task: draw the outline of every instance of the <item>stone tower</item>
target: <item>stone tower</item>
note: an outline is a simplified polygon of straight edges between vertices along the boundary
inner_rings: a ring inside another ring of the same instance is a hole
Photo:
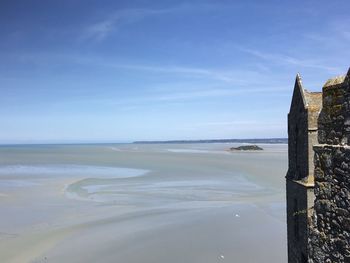
[[[323,106],[319,117],[318,124],[319,129],[318,136],[319,144],[314,146],[315,154],[315,197],[313,217],[309,229],[309,240],[308,249],[310,261],[312,263],[350,262],[350,68],[348,73],[344,76],[334,78],[327,81],[323,88]]]
[[[308,223],[313,211],[309,210],[313,206],[314,200],[314,163],[313,145],[317,143],[317,121],[322,102],[322,92],[309,92],[304,89],[300,76],[297,75],[294,88],[292,101],[288,118],[288,145],[289,165],[286,177],[287,201],[287,225],[288,247],[288,263],[301,263],[308,262]]]

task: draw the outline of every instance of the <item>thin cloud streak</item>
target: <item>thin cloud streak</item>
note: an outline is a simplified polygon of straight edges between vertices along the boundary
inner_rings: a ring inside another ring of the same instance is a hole
[[[201,68],[190,67],[178,66],[159,66],[137,65],[131,65],[125,64],[127,65],[110,64],[111,68],[112,67],[123,69],[127,69],[145,71],[156,72],[160,73],[181,74],[207,77],[218,80],[226,82],[237,82],[238,78],[231,77],[229,73],[224,71],[207,69]]]
[[[98,41],[102,41],[119,28],[126,25],[138,22],[149,17],[170,13],[178,10],[181,8],[157,9],[136,8],[134,9],[126,9],[115,11],[111,16],[110,14],[107,18],[94,23],[86,27],[80,37],[80,39],[84,40],[88,40],[90,39]]]
[[[87,26],[85,28],[80,36],[80,40],[87,40],[91,39],[97,41],[102,41],[119,28],[127,25],[132,24],[151,17],[160,15],[177,13],[178,12],[183,12],[190,11],[188,12],[208,11],[212,12],[218,8],[222,9],[227,8],[227,5],[223,5],[219,3],[199,3],[193,4],[189,3],[185,3],[173,7],[161,9],[139,8],[133,8],[118,10],[113,13],[109,15],[108,14],[106,19],[102,19]]]
[[[348,26],[350,22],[350,19],[348,18],[343,19],[339,18],[331,22],[330,25],[331,30],[330,30],[332,34],[328,34],[328,40],[330,39],[329,35],[333,36],[331,37],[332,39],[335,33],[338,37],[338,39],[343,42],[345,41],[344,45],[345,44],[349,44],[350,40],[350,31]]]
[[[265,80],[271,84],[274,82],[277,84],[276,77],[272,81],[264,72],[260,72],[260,70],[246,70],[240,69],[238,70],[234,68],[230,69],[214,69],[191,67],[183,66],[161,65],[130,64],[121,64],[110,62],[106,62],[106,60],[93,58],[91,59],[84,58],[76,60],[77,64],[78,63],[88,64],[96,66],[107,67],[118,69],[125,69],[130,70],[151,72],[155,73],[176,74],[180,74],[196,77],[201,77],[208,78],[226,83],[232,85],[242,85],[246,86],[255,85],[260,85]]]
[[[267,94],[272,93],[281,92],[281,88],[268,86],[270,87],[254,88],[249,89],[245,88],[223,88],[201,89],[194,91],[171,92],[163,93],[153,93],[152,95],[139,97],[129,98],[123,98],[119,99],[113,98],[95,98],[77,99],[69,101],[65,100],[64,103],[66,105],[70,103],[73,105],[81,104],[93,106],[110,107],[119,106],[128,108],[128,110],[135,110],[151,103],[157,103],[157,105],[162,105],[170,103],[182,102],[181,103],[211,98],[218,98],[251,94],[251,93],[260,94]],[[59,107],[61,104],[61,102],[56,102],[55,105]]]
[[[67,65],[71,66],[74,65],[100,69],[104,68],[110,72],[114,70],[119,71],[127,70],[128,71],[135,71],[134,73],[137,77],[138,72],[143,73],[149,73],[162,75],[168,77],[180,79],[193,80],[195,84],[186,84],[184,94],[177,94],[173,96],[162,96],[157,100],[172,100],[174,96],[180,98],[187,97],[190,93],[187,89],[193,89],[193,85],[200,86],[199,82],[217,83],[216,86],[227,87],[219,92],[222,96],[244,92],[263,92],[288,91],[282,88],[285,87],[285,76],[281,75],[275,76],[272,80],[270,75],[266,74],[265,70],[259,68],[254,70],[230,68],[225,69],[215,68],[205,68],[182,65],[151,65],[139,63],[117,63],[108,58],[93,56],[84,56],[71,54],[51,53],[31,53],[29,54],[18,54],[13,56],[9,55],[8,59],[14,60],[27,64],[31,64],[39,70],[43,68],[46,70],[53,67],[61,67]],[[202,92],[195,91],[195,97],[208,97],[217,95],[207,91]],[[166,88],[166,93],[170,90]],[[156,86],[160,84],[152,84]],[[162,85],[166,86],[168,83]],[[261,84],[268,83],[268,85]]]
[[[14,60],[23,61],[26,63],[31,63],[37,67],[50,67],[54,65],[61,66],[67,64],[71,65],[74,64],[81,66],[86,66],[100,68],[106,68],[120,70],[128,70],[164,74],[169,74],[178,77],[182,76],[187,77],[209,79],[230,85],[251,86],[261,85],[261,83],[270,83],[270,85],[278,85],[283,82],[278,79],[282,76],[274,76],[273,80],[266,72],[266,69],[259,68],[254,70],[230,68],[226,69],[214,68],[205,68],[182,65],[151,65],[139,63],[117,63],[108,58],[90,56],[90,57],[77,55],[67,54],[34,53],[32,54],[27,54],[17,55],[13,57]]]
[[[297,66],[301,68],[308,68],[321,69],[333,74],[336,72],[338,72],[342,70],[340,68],[323,65],[320,61],[312,60],[302,60],[298,58],[293,57],[281,54],[277,54],[265,52],[255,49],[251,49],[242,47],[238,47],[239,50],[264,60],[274,63],[274,64],[293,65]]]

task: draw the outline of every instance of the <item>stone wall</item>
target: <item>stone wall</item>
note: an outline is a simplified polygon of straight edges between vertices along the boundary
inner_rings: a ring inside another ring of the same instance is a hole
[[[318,122],[318,138],[319,144],[314,146],[315,155],[314,159],[315,165],[314,177],[315,181],[315,189],[314,187],[315,199],[312,220],[309,225],[309,262],[313,263],[334,262],[350,262],[350,88],[349,84],[350,74],[350,70],[346,76],[339,77],[329,80],[323,88],[323,105]]]
[[[290,111],[288,115],[288,155],[289,165],[287,176],[288,179],[295,180],[299,180],[304,178],[308,176],[309,167],[308,136],[308,113],[303,96],[303,89],[299,77],[297,77],[295,85],[291,107]]]
[[[303,262],[301,263],[307,262],[308,250],[308,238],[307,231],[309,219],[311,215],[311,211],[307,208],[313,206],[314,198],[313,187],[309,187],[304,184],[300,181],[287,180],[287,218],[288,254],[288,262],[291,263]]]
[[[299,75],[297,75],[295,83],[292,101],[288,117],[288,144],[289,166],[286,178],[287,204],[287,225],[288,247],[288,263],[303,263],[308,261],[308,223],[312,214],[309,208],[313,205],[314,197],[313,184],[314,162],[313,146],[317,141],[317,121],[322,103],[322,92],[308,92],[303,86]]]
[[[315,146],[315,192],[314,215],[310,230],[309,250],[311,261],[316,263],[331,262],[350,262],[350,165],[350,146]]]
[[[348,82],[348,78],[342,76],[328,81],[323,88],[323,107],[318,120],[319,131],[318,140],[320,144],[343,145],[350,143],[349,134],[350,136],[350,92]]]

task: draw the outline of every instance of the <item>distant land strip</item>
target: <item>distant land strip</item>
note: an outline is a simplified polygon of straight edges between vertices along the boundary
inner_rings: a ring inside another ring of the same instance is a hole
[[[197,140],[176,140],[156,141],[135,141],[132,143],[137,144],[177,144],[198,143],[258,143],[279,144],[287,144],[288,142],[288,138],[259,138],[257,139],[217,139]]]

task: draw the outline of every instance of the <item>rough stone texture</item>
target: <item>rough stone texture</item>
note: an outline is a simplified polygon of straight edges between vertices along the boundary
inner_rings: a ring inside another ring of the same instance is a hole
[[[349,84],[350,74],[350,69],[346,76],[337,77],[327,81],[323,88],[323,106],[319,117],[318,124],[319,129],[318,136],[319,145],[314,145],[315,157],[315,173],[314,171],[315,185],[314,191],[315,195],[314,208],[312,219],[309,225],[309,237],[308,244],[309,262],[313,263],[330,262],[350,262],[350,145],[350,88]]]
[[[288,263],[307,262],[311,263],[336,262],[350,262],[350,68],[346,75],[328,80],[323,87],[322,93],[314,93],[304,90],[299,74],[295,84],[291,108],[288,115],[289,157],[289,169],[286,177],[287,195],[288,252]]]
[[[288,263],[301,262],[307,262],[308,252],[308,234],[307,230],[310,219],[313,211],[309,209],[313,206],[314,198],[313,186],[308,186],[299,181],[287,180],[287,221],[288,251]]]
[[[319,117],[318,123],[319,129],[318,140],[320,144],[341,145],[348,145],[350,142],[350,92],[349,83],[350,69],[346,76],[338,77],[331,79],[327,81],[323,88],[323,105],[322,110]]]
[[[292,101],[290,111],[288,115],[288,144],[289,166],[287,176],[288,179],[293,180],[309,180],[313,173],[314,168],[313,161],[313,146],[317,140],[317,119],[321,108],[322,100],[322,93],[318,92],[309,92],[303,88],[300,76],[297,75],[295,83]]]
[[[310,226],[309,244],[310,262],[320,263],[323,262],[350,262],[350,169],[350,146],[333,146],[315,146],[315,198],[313,220]]]
[[[288,263],[307,262],[308,258],[308,233],[307,228],[312,212],[310,209],[313,205],[314,198],[313,187],[313,177],[314,167],[313,160],[314,156],[312,147],[317,141],[317,121],[319,113],[321,109],[322,96],[322,92],[309,92],[303,88],[300,76],[297,75],[295,83],[292,101],[290,111],[288,115],[288,131],[289,167],[286,178],[287,200],[287,224],[288,246]]]

